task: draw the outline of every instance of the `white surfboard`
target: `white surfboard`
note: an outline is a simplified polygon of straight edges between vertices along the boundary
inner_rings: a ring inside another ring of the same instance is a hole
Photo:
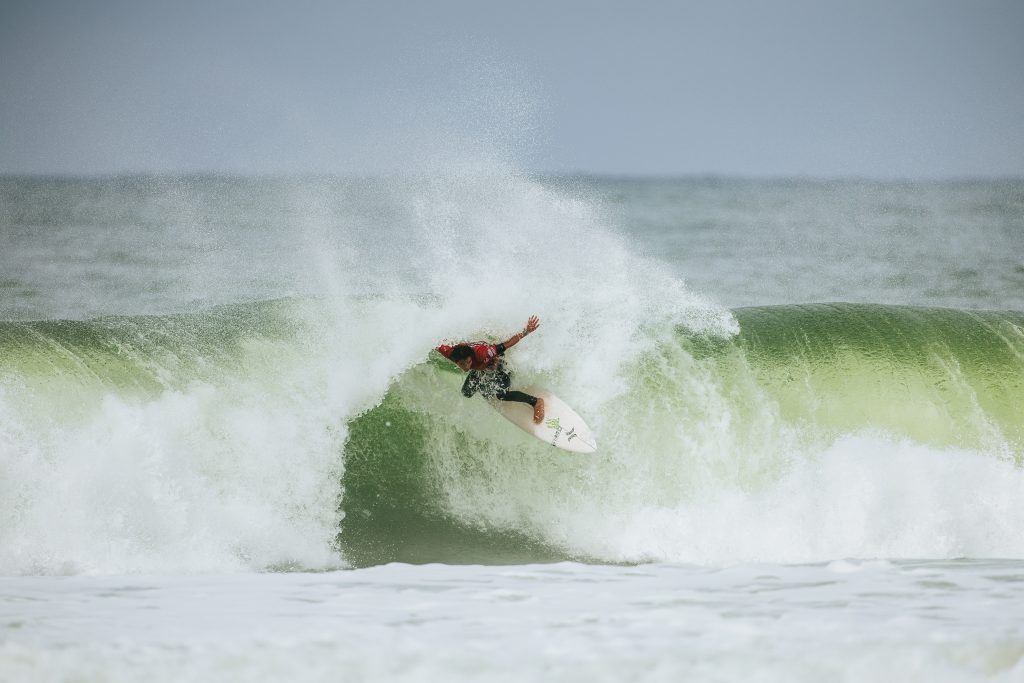
[[[490,401],[491,405],[502,415],[525,432],[546,443],[567,451],[579,453],[592,453],[596,451],[596,441],[590,429],[578,414],[560,399],[541,387],[531,386],[521,389],[524,393],[543,398],[545,407],[545,418],[538,424],[533,421],[533,409],[529,404],[507,401]]]

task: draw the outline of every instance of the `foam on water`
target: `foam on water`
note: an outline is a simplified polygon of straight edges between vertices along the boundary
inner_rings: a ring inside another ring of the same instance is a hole
[[[355,571],[191,577],[20,577],[1,582],[0,625],[6,635],[0,647],[0,678],[7,680],[281,680],[499,680],[676,681],[689,678],[735,681],[1016,681],[1024,674],[1024,631],[1018,614],[1024,595],[1020,561],[907,562],[839,560],[814,566],[740,565],[721,570],[667,565],[632,567],[562,564],[507,567],[386,565]]]

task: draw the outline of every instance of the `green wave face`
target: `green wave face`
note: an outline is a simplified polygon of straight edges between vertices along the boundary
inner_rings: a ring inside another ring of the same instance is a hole
[[[990,449],[1009,444],[1019,463],[1024,442],[1024,314],[1016,313],[850,304],[747,308],[734,311],[742,329],[736,343],[742,358],[742,373],[749,369],[762,389],[777,403],[783,420],[812,425],[833,435],[863,428],[881,429],[925,444]]]
[[[110,393],[154,397],[164,391],[179,389],[196,380],[216,382],[232,375],[257,374],[260,367],[272,368],[282,352],[295,348],[296,338],[305,323],[290,302],[280,301],[249,305],[220,307],[205,313],[162,316],[112,317],[88,321],[58,320],[52,321],[0,322],[0,375],[6,383],[28,386],[38,393]],[[66,396],[70,402],[80,402],[81,396]]]
[[[591,457],[561,453],[520,433],[479,399],[465,400],[458,391],[463,375],[444,359],[411,348],[409,364],[371,371],[380,341],[356,349],[323,322],[325,311],[315,302],[281,301],[220,308],[194,315],[0,324],[0,572],[195,571],[325,567],[389,562],[515,562],[559,560],[722,562],[853,556],[1021,556],[1019,497],[1024,459],[1024,314],[848,304],[746,308],[733,311],[740,330],[734,337],[708,337],[670,330],[638,330],[645,350],[595,379],[600,390],[583,392],[571,376],[519,367],[520,377],[549,385],[581,411],[598,435],[599,452]],[[1000,513],[979,512],[979,487]],[[374,301],[363,305],[362,323],[374,320]]]

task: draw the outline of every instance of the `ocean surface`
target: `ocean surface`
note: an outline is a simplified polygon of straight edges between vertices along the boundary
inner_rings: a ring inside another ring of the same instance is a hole
[[[1024,681],[1024,180],[914,181],[535,177],[495,164],[409,177],[0,177],[0,681],[373,680]],[[480,400],[460,396],[461,372],[430,349],[443,340],[505,339],[535,313],[542,327],[508,353],[516,384],[545,384],[584,415],[598,439],[599,452],[585,457],[552,449],[518,431]]]

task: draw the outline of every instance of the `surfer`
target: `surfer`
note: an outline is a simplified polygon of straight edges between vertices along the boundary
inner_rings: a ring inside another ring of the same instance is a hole
[[[496,398],[500,400],[525,403],[533,407],[533,421],[539,424],[544,418],[544,400],[519,391],[510,390],[511,378],[504,365],[503,357],[506,351],[538,328],[540,319],[531,315],[525,328],[504,342],[495,345],[483,342],[465,343],[438,346],[437,350],[468,374],[461,391],[468,398],[479,392],[482,396]]]

